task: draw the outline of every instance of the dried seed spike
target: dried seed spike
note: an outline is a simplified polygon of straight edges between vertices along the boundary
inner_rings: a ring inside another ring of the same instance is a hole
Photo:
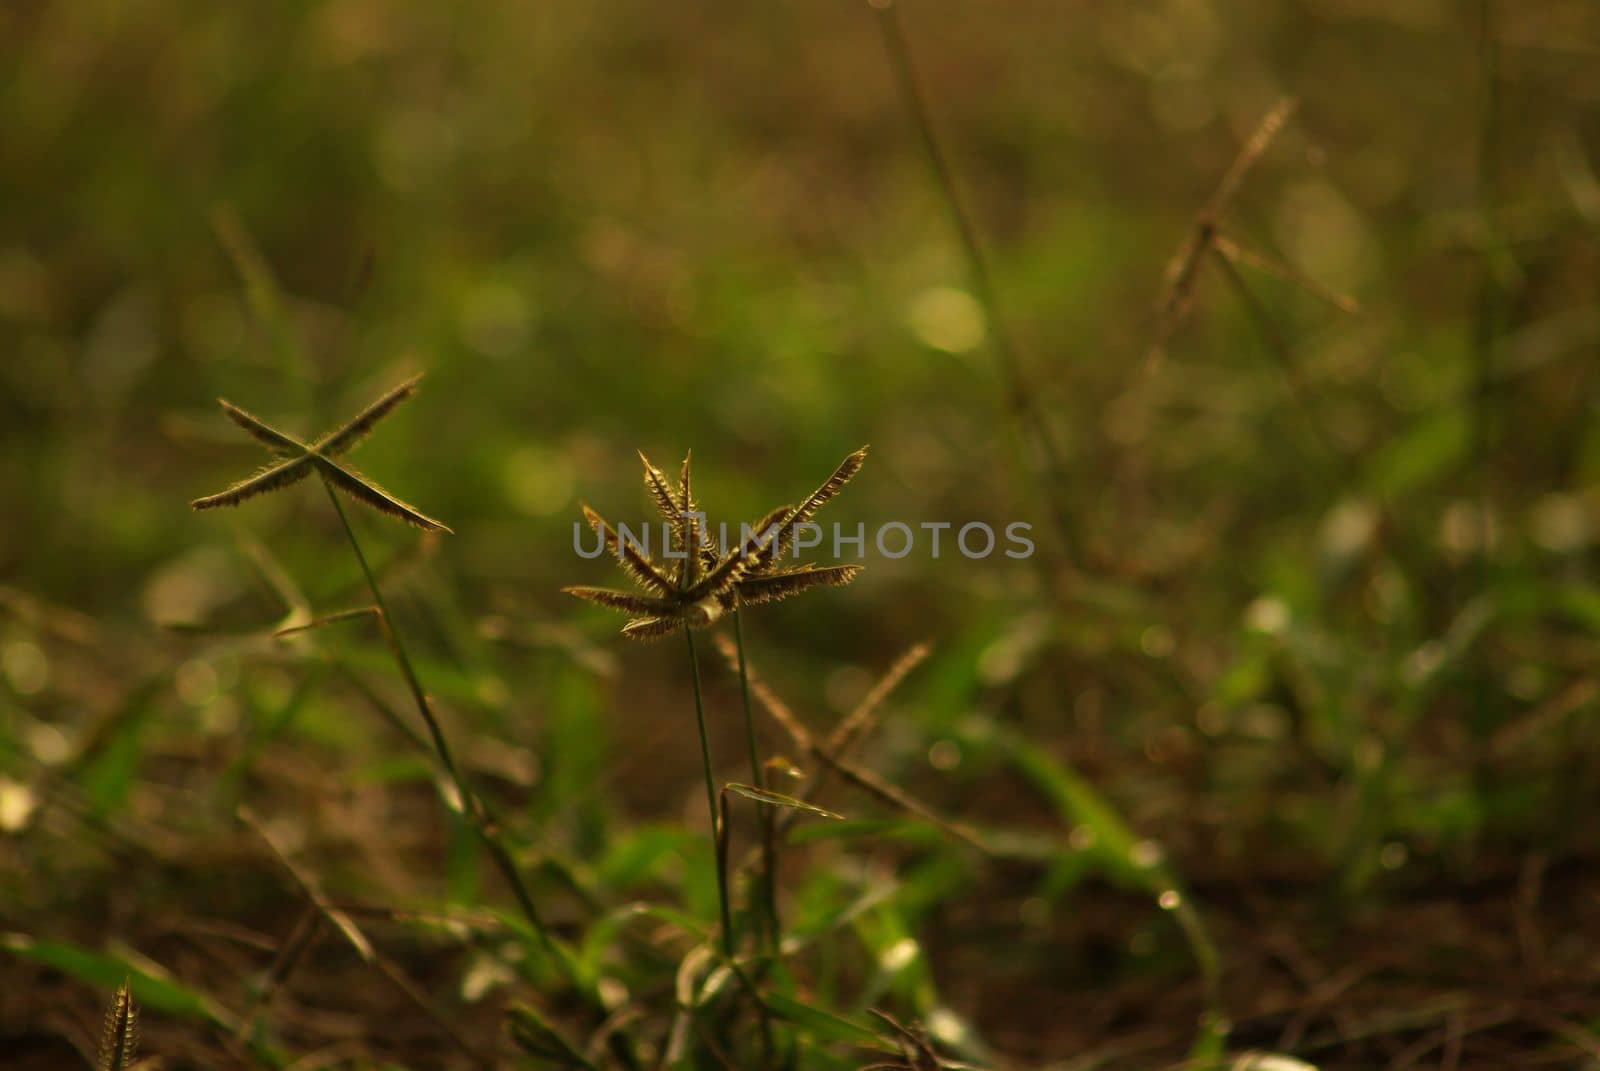
[[[670,611],[674,608],[669,601],[608,589],[585,586],[569,586],[562,588],[563,592],[598,605],[639,615],[654,615]]]
[[[680,551],[683,546],[683,524],[682,509],[674,491],[668,483],[663,472],[653,465],[643,451],[639,449],[638,454],[644,466],[646,486],[660,513],[668,524],[673,536],[673,550]]]
[[[125,980],[118,988],[105,1018],[100,1047],[98,1071],[126,1071],[133,1066],[137,1051],[137,1008],[132,998],[129,983]]]
[[[865,445],[847,456],[837,467],[834,473],[815,491],[795,509],[793,516],[794,521],[808,521],[827,502],[837,495],[844,485],[859,472],[865,460],[869,447]]]
[[[757,568],[762,553],[767,550],[774,537],[764,537],[759,532],[753,534],[739,546],[726,552],[693,589],[683,593],[687,601],[696,602],[729,591],[748,573]]]
[[[791,504],[775,508],[758,521],[751,531],[757,535],[781,525],[794,512],[795,507]],[[757,554],[758,567],[756,571],[763,571],[769,568],[777,552],[777,541],[774,537]]]
[[[787,706],[768,686],[754,667],[748,667],[748,676],[751,692],[798,746],[823,765],[796,795],[804,799],[814,798],[829,774],[836,774],[885,803],[939,827],[951,836],[987,855],[992,851],[969,828],[943,817],[933,809],[879,776],[853,764],[843,755],[836,730],[825,744],[818,742]],[[900,658],[857,709],[871,711],[928,652],[927,644],[918,644]],[[725,637],[717,637],[717,646],[730,668],[738,669],[738,649]],[[780,829],[787,829],[797,816],[790,815],[779,821]]]
[[[581,510],[591,529],[599,531],[606,549],[615,557],[630,576],[643,586],[664,594],[676,590],[672,580],[664,573],[629,540],[622,540],[619,534],[595,511],[585,504],[580,503]]]
[[[680,474],[679,499],[691,545],[697,548],[698,559],[686,586],[692,586],[719,562],[721,547],[711,539],[708,523],[704,519],[693,497],[689,477],[691,452],[686,451]]]
[[[1205,210],[1205,216],[1213,221],[1235,194],[1247,173],[1267,150],[1294,112],[1297,102],[1293,97],[1285,96],[1279,100],[1261,121],[1227,171]]]
[[[691,589],[699,582],[704,566],[701,549],[709,542],[696,515],[698,510],[693,498],[691,482],[691,450],[686,452],[680,471],[678,501],[680,506],[686,548],[680,571],[680,588]]]
[[[310,475],[313,470],[313,460],[309,454],[261,469],[255,474],[214,495],[204,497],[191,501],[191,509],[202,510],[226,506],[235,506],[248,499],[292,484]]]
[[[772,549],[772,556],[780,558],[793,542],[797,525],[809,522],[821,507],[838,494],[854,475],[859,472],[865,460],[869,446],[864,445],[843,460],[832,475],[785,518]]]
[[[344,426],[325,436],[315,444],[314,449],[330,457],[335,457],[347,452],[369,435],[375,425],[401,403],[414,394],[422,377],[420,373],[392,389],[370,405]]]
[[[342,466],[325,457],[317,456],[316,463],[319,473],[337,488],[356,500],[378,511],[400,519],[423,530],[452,532],[450,528],[399,499],[359,472]]]
[[[920,642],[915,644],[899,657],[855,707],[839,723],[830,735],[827,744],[828,750],[836,755],[844,752],[869,724],[888,696],[928,655],[931,649],[928,643]]]
[[[694,509],[690,480],[690,472],[692,453],[692,448],[686,451],[680,470],[678,498],[681,510],[689,511]]]
[[[622,635],[628,638],[638,640],[654,640],[678,631],[682,625],[681,621],[674,617],[651,616],[636,618],[628,622],[621,631]]]
[[[761,518],[751,530],[753,534],[759,535],[771,529],[776,531],[793,512],[795,507],[790,504],[775,508]],[[756,554],[757,564],[750,572],[761,573],[770,569],[777,553],[777,540],[774,536]]]
[[[1302,289],[1343,313],[1350,315],[1360,315],[1361,307],[1358,300],[1323,285],[1290,264],[1241,246],[1224,235],[1219,233],[1214,240],[1214,247],[1218,253],[1237,264],[1241,263],[1248,264]]]
[[[1164,271],[1163,295],[1158,305],[1155,347],[1151,355],[1159,354],[1190,309],[1200,268],[1216,240],[1220,216],[1237,192],[1248,172],[1266,151],[1288,120],[1297,104],[1293,97],[1282,97],[1263,119],[1229,167],[1216,190],[1197,215],[1193,229]]]
[[[776,552],[775,548],[785,526],[791,524],[797,511],[795,507],[781,507],[770,512],[737,547],[725,552],[696,587],[689,592],[689,597],[698,599],[729,591],[748,575],[759,573],[769,568]]]
[[[306,452],[306,445],[294,438],[273,428],[264,421],[223,398],[218,398],[218,402],[226,416],[275,455],[282,457],[294,456]]]
[[[832,566],[807,566],[743,579],[736,586],[740,601],[744,605],[754,605],[781,600],[814,588],[829,586],[843,586],[851,582],[863,568],[858,565]]]
[[[720,559],[720,543],[715,548],[711,543],[708,532],[699,544],[700,564],[700,572],[702,576],[714,568]]]
[[[759,534],[764,532],[778,524],[795,510],[795,506],[791,503],[777,507],[771,510],[751,527],[752,533]]]

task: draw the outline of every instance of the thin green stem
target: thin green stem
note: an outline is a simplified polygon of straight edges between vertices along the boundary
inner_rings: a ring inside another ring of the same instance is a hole
[[[775,824],[769,809],[757,807],[757,816],[761,834],[762,865],[759,890],[764,912],[768,950],[775,953],[779,945],[780,925],[776,896],[776,845]],[[732,614],[747,746],[753,784],[759,788],[766,789],[765,771],[760,758],[751,704],[746,658],[742,630],[742,616],[737,606]]]
[[[753,981],[730,952],[727,957],[728,965],[748,993],[757,1008],[760,1021],[763,1057],[762,1067],[771,1068],[774,1050],[770,1010]],[[720,876],[727,873],[729,844],[731,826],[728,802],[728,787],[724,786],[718,797],[719,822],[715,839],[716,864]]]
[[[685,626],[683,631],[686,638],[692,675],[693,689],[714,855],[716,859],[718,889],[724,949],[728,962],[733,963],[735,955],[734,936],[729,901],[725,852],[719,832],[719,811],[713,777],[696,648],[691,630]]]
[[[763,908],[768,953],[775,958],[781,946],[781,930],[776,897],[777,875],[776,871],[777,851],[775,820],[770,808],[757,806],[756,811],[761,837],[762,868],[759,883],[759,895]],[[751,705],[740,609],[736,605],[733,616],[743,711],[753,783],[759,788],[766,788],[765,772],[760,760]],[[757,1003],[761,1020],[765,1066],[772,1066],[773,1040],[769,1010],[758,997]]]
[[[464,811],[470,811],[475,805],[475,799],[467,790],[443,731],[434,715],[369,564],[339,499],[331,485],[324,478],[323,485],[333,505],[359,564],[400,668],[431,737],[433,745],[457,792]]]
[[[1206,1008],[1201,1020],[1201,1030],[1194,1046],[1195,1054],[1214,1058],[1220,1056],[1231,1029],[1224,1007],[1221,989],[1222,975],[1220,957],[1216,946],[1201,916],[1184,895],[1180,894],[1180,898],[1173,911],[1200,972]]]
[[[373,572],[335,491],[324,478],[322,483],[339,518],[377,608],[382,630],[415,702],[419,714],[427,728],[437,757],[451,780],[462,812],[511,890],[523,915],[564,973],[571,974],[571,963],[557,949],[510,854],[495,834],[496,823],[483,802],[470,788],[455,762],[445,734],[433,711],[394,623]]]

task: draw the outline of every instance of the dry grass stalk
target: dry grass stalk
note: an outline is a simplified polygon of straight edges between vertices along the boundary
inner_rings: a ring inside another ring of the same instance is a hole
[[[1303,290],[1346,315],[1359,315],[1362,307],[1355,298],[1334,290],[1315,280],[1291,265],[1262,253],[1245,248],[1224,235],[1216,234],[1213,243],[1214,251],[1230,263],[1247,265],[1270,274]]]
[[[779,724],[797,748],[817,760],[821,767],[795,796],[808,802],[816,797],[830,771],[883,803],[929,824],[986,855],[992,852],[969,827],[947,818],[898,787],[845,758],[843,753],[869,724],[885,699],[928,654],[928,645],[919,643],[907,651],[830,735],[826,742],[820,742],[756,672],[747,666],[749,688],[772,719]],[[724,637],[717,637],[719,651],[731,666],[737,668],[737,649]],[[786,830],[799,814],[787,815],[779,826]]]
[[[1158,359],[1171,336],[1186,316],[1191,306],[1200,269],[1219,238],[1220,218],[1238,191],[1246,175],[1265,153],[1290,118],[1296,105],[1294,98],[1284,97],[1267,113],[1225,173],[1217,189],[1197,215],[1189,238],[1167,266],[1163,297],[1159,305],[1156,339],[1151,351],[1150,362]]]

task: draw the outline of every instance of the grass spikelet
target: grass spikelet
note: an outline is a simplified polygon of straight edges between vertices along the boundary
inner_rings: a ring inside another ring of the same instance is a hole
[[[314,449],[328,456],[338,456],[352,449],[368,436],[378,422],[400,404],[414,395],[422,378],[419,374],[392,389],[363,410],[354,418],[342,427],[326,435],[316,443]]]
[[[276,455],[282,457],[298,455],[301,451],[301,444],[292,437],[278,431],[259,418],[224,399],[219,398],[218,402],[225,415],[243,430],[265,446]]]
[[[133,1000],[129,986],[125,980],[119,987],[107,1012],[103,1026],[97,1071],[126,1071],[133,1067],[137,1053],[137,1027],[138,1009]]]
[[[682,550],[684,546],[684,528],[683,507],[662,471],[655,467],[641,449],[638,455],[644,467],[644,479],[647,489],[659,512],[667,523],[673,539],[672,545],[675,550]]]
[[[445,524],[426,515],[416,508],[404,502],[367,477],[352,469],[340,465],[324,457],[320,457],[316,459],[317,470],[327,481],[350,497],[380,512],[426,531],[451,531]]]
[[[643,587],[661,593],[667,593],[676,589],[676,585],[666,572],[644,554],[632,540],[625,540],[595,511],[587,505],[579,503],[583,515],[590,528],[600,534],[607,552],[616,558],[626,572]]]
[[[598,605],[635,614],[647,615],[670,611],[673,607],[668,601],[608,589],[583,586],[571,586],[561,589],[566,593]]]
[[[771,553],[763,557],[780,558],[792,544],[797,526],[810,522],[823,505],[835,497],[852,478],[859,472],[865,461],[868,447],[864,445],[844,459],[829,478],[796,507],[782,520],[775,540],[769,544]]]
[[[808,564],[746,579],[738,585],[739,598],[742,605],[757,605],[790,597],[818,587],[838,587],[850,583],[863,568],[858,565],[832,566],[817,566]]]
[[[314,471],[314,460],[306,455],[286,462],[265,467],[250,477],[238,482],[217,494],[196,499],[191,502],[191,509],[199,510],[238,505],[246,500],[296,483],[308,476]]]
[[[627,623],[621,631],[625,637],[638,640],[651,640],[665,637],[681,627],[679,620],[673,617],[658,617],[652,616],[637,618]]]
[[[793,516],[796,521],[808,521],[827,502],[837,495],[846,483],[858,473],[863,465],[869,448],[864,445],[844,459],[829,478],[793,511]]]
[[[681,466],[677,500],[681,508],[684,537],[684,557],[680,571],[682,587],[691,588],[698,584],[703,572],[715,566],[715,557],[708,561],[704,557],[709,542],[703,529],[698,509],[693,498],[690,473],[691,453],[687,451]]]

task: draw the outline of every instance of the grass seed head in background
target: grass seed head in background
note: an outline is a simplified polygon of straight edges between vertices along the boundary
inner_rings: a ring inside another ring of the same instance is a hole
[[[226,400],[218,399],[225,414],[271,452],[279,460],[219,493],[194,500],[190,505],[197,510],[237,505],[248,499],[298,482],[315,472],[326,482],[357,501],[426,531],[451,531],[448,527],[395,497],[355,469],[335,460],[358,445],[386,415],[414,394],[421,377],[415,377],[389,391],[345,425],[309,444],[278,430]]]
[[[137,1053],[137,1026],[138,1010],[133,1001],[127,981],[119,986],[107,1013],[103,1028],[97,1066],[98,1071],[127,1071],[134,1066]]]
[[[665,521],[668,539],[667,562],[656,561],[637,541],[624,538],[586,504],[582,508],[586,520],[644,594],[584,586],[569,586],[562,590],[584,600],[635,615],[622,629],[622,635],[635,639],[655,639],[683,628],[704,628],[738,607],[781,600],[817,587],[842,586],[853,580],[862,566],[782,565],[783,553],[792,548],[796,534],[860,470],[868,449],[864,446],[842,460],[833,475],[797,506],[779,506],[758,521],[732,550],[715,545],[692,497],[689,456],[685,457],[676,488],[641,451],[645,485]]]

